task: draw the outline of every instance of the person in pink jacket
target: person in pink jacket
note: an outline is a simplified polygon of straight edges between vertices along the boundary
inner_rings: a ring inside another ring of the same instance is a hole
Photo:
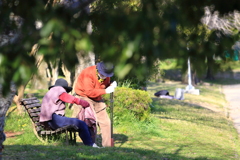
[[[74,125],[78,127],[78,132],[80,137],[85,145],[95,147],[99,147],[94,143],[93,142],[88,127],[85,122],[80,120],[76,118],[73,118],[65,117],[65,107],[66,109],[65,103],[70,103],[80,105],[83,107],[89,107],[89,103],[86,101],[75,97],[69,94],[68,94],[72,89],[72,87],[69,87],[67,81],[63,79],[57,79],[55,83],[55,85],[49,87],[49,91],[45,94],[42,100],[40,116],[40,123],[49,125],[53,130],[69,125]]]

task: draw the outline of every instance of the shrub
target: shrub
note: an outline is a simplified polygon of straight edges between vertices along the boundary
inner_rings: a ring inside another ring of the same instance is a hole
[[[150,112],[150,107],[149,105],[152,101],[151,97],[149,96],[148,92],[141,90],[137,90],[129,88],[123,87],[118,87],[115,89],[114,96],[114,120],[124,120],[128,119],[128,120],[132,119],[136,119],[142,121],[148,119]],[[110,106],[110,96],[107,94],[103,96],[107,105]]]

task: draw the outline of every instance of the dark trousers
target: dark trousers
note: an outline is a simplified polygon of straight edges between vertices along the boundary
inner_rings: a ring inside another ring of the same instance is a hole
[[[78,131],[79,135],[82,140],[84,144],[85,145],[92,146],[93,144],[89,129],[85,122],[80,120],[76,118],[71,118],[62,116],[55,114],[52,115],[52,120],[48,122],[48,123],[51,128],[55,130],[62,127],[73,124],[74,125],[78,127]]]

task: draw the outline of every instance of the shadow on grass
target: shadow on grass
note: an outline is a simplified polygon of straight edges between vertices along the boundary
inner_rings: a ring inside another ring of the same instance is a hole
[[[180,155],[181,150],[187,146],[180,146],[170,153],[166,152],[167,148],[163,148],[155,151],[155,150],[138,149],[128,148],[113,147],[105,148],[95,148],[84,146],[54,146],[32,145],[6,145],[3,153],[2,158],[5,160],[41,160],[45,159],[52,160],[66,160],[70,159],[85,160],[91,160],[95,159],[102,160],[137,160],[141,159],[162,160],[176,160],[183,159],[185,160],[190,159],[205,160],[209,158],[204,156],[196,157],[197,156],[191,157],[187,156],[187,157]],[[214,160],[221,160],[218,158],[214,158]]]
[[[125,143],[128,141],[128,136],[127,136],[123,134],[113,134],[114,144],[115,145],[119,146],[120,147]],[[101,146],[102,139],[100,134],[98,134],[96,140],[96,144],[99,146]]]
[[[114,144],[118,145],[120,147],[125,143],[128,141],[128,137],[126,135],[122,134],[115,134],[113,135],[114,139]]]
[[[156,118],[165,119],[180,120],[203,125],[210,126],[215,128],[219,128],[219,126],[224,127],[224,126],[216,124],[218,122],[219,123],[225,123],[229,122],[225,120],[223,115],[215,116],[217,115],[216,112],[204,106],[194,104],[178,100],[165,100],[164,102],[164,106],[160,106],[157,101],[154,101],[153,103],[155,107],[152,108],[152,113],[154,113]],[[215,115],[214,117],[210,116],[207,115],[212,114],[214,114]],[[219,119],[217,121],[214,119],[215,118]],[[228,128],[228,125],[225,125],[226,128]],[[177,104],[177,108],[175,105],[172,104]],[[215,121],[215,123],[211,122]],[[181,113],[184,112],[184,114]]]
[[[172,100],[157,98],[152,98],[153,100],[153,106],[157,106],[158,107],[153,107],[152,110],[154,112],[165,112],[169,111],[169,108],[160,107],[158,103],[159,100],[164,100],[164,106],[170,106],[174,104],[180,105],[182,107],[189,107],[197,109],[205,109],[211,111],[209,112],[214,112],[214,111],[203,106],[194,104],[192,103],[186,102],[183,100],[184,101],[173,99]]]

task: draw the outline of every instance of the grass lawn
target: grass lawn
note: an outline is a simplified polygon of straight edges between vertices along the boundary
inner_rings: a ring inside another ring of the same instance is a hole
[[[161,99],[153,96],[154,93],[160,90],[165,89],[169,91],[172,96],[177,88],[185,88],[185,85],[176,82],[174,83],[148,83],[148,92],[153,100],[151,107],[151,115],[148,122],[122,122],[114,126],[114,133],[115,147],[105,148],[95,148],[83,146],[79,138],[77,146],[66,146],[62,140],[43,143],[37,139],[33,132],[30,119],[26,113],[23,115],[18,115],[14,105],[9,110],[5,126],[5,132],[11,132],[16,134],[11,137],[7,138],[4,143],[5,147],[3,154],[3,159],[19,160],[23,159],[32,160],[44,159],[53,160],[83,159],[94,160],[92,159],[117,160],[183,160],[193,159],[200,160],[231,160],[240,159],[240,148],[239,137],[231,121],[226,116],[225,110],[228,105],[221,91],[221,86],[216,84],[214,85],[205,85],[195,87],[200,90],[200,95],[184,94],[184,100],[177,100]],[[100,146],[100,137],[97,142]],[[45,93],[39,93],[39,96],[43,95]],[[72,112],[69,109],[68,114]]]

